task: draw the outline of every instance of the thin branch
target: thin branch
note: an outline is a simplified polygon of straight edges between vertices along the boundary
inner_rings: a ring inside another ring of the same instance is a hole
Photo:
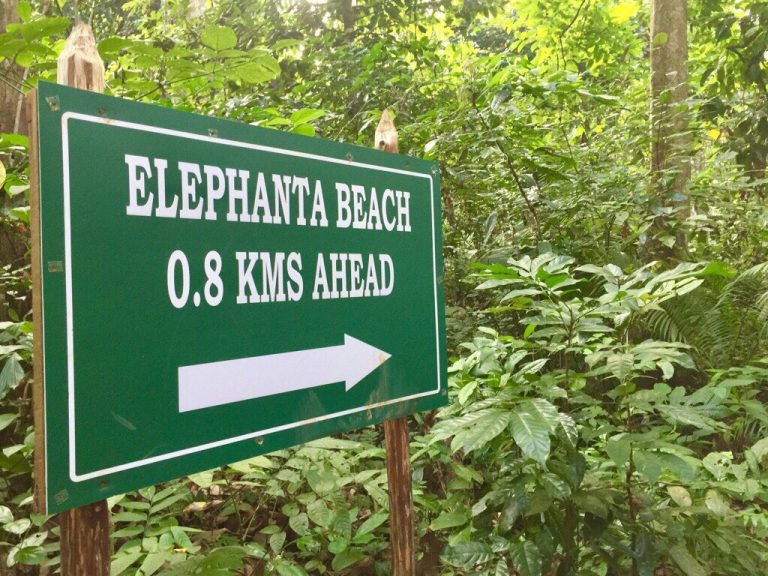
[[[534,231],[538,242],[541,241],[542,237],[537,213],[532,203],[528,197],[527,193],[520,180],[519,175],[511,158],[507,151],[501,145],[498,141],[494,142],[496,147],[505,159],[505,162],[512,175],[521,196],[532,216],[534,225]],[[483,116],[476,103],[476,95],[473,91],[472,96],[472,105],[485,129],[490,133],[492,130]]]
[[[582,0],[582,1],[573,17],[567,26],[563,29],[558,38],[558,42],[560,47],[561,54],[563,61],[563,67],[565,67],[567,62],[565,55],[565,51],[563,41],[565,36],[568,32],[573,26],[577,20],[583,7],[588,4],[590,0]]]
[[[24,96],[22,92],[18,98],[13,130],[14,133],[19,133],[22,114],[24,101]],[[29,72],[29,68],[25,68],[22,80],[22,83],[26,81]]]

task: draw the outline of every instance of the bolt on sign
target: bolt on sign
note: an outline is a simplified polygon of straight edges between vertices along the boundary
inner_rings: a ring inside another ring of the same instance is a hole
[[[440,225],[440,185],[437,165],[419,159],[274,131],[40,82],[37,103],[39,181],[37,294],[42,296],[41,318],[37,318],[44,370],[44,454],[38,454],[38,505],[51,514],[120,493],[328,435],[444,405],[447,398]]]

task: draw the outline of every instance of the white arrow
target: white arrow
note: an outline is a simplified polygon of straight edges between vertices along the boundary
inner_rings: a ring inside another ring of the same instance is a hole
[[[346,334],[342,345],[178,367],[179,413],[321,386],[338,382],[345,382],[347,392],[372,371],[389,359],[391,355]]]

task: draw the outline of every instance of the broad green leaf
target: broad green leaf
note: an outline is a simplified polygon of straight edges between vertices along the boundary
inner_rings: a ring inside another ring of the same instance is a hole
[[[669,553],[670,556],[686,576],[708,576],[708,573],[702,565],[694,558],[683,544],[676,544],[670,548]]]
[[[237,37],[234,31],[230,27],[216,25],[212,25],[205,28],[201,35],[202,43],[212,49],[218,51],[234,48],[237,42]]]
[[[546,364],[548,360],[547,358],[542,358],[537,360],[532,361],[520,367],[521,368],[517,371],[522,374],[534,374],[539,372]],[[544,333],[541,330],[539,334]]]
[[[445,439],[455,434],[468,427],[478,420],[489,414],[500,414],[505,411],[494,409],[479,409],[475,411],[466,413],[459,416],[454,416],[445,419],[437,423],[432,429],[433,441],[437,441]],[[473,409],[477,406],[473,404]]]
[[[115,37],[111,37],[103,40],[98,44],[98,51],[103,55],[107,56],[118,53],[123,50],[128,48],[133,45],[133,41],[127,38]]]
[[[632,0],[623,0],[608,8],[608,12],[612,21],[617,24],[623,24],[632,18],[639,10],[639,5]]]
[[[524,402],[525,407],[533,413],[538,413],[548,424],[550,428],[550,432],[554,432],[559,428],[561,421],[559,413],[556,407],[548,401],[542,398],[535,398],[535,399]]]
[[[364,553],[360,550],[356,548],[349,548],[333,557],[332,564],[333,570],[340,571],[357,563],[365,557]]]
[[[278,39],[272,46],[273,51],[278,51],[297,46],[301,44],[301,40],[293,38]]]
[[[684,483],[692,481],[696,475],[696,465],[700,462],[692,457],[684,458],[675,454],[663,452],[658,454],[662,460],[664,467],[673,473]]]
[[[463,511],[459,512],[444,512],[437,517],[430,525],[430,528],[435,531],[451,528],[464,525],[468,519],[466,512]]]
[[[668,417],[673,423],[677,423],[694,426],[701,429],[709,431],[719,428],[718,422],[701,413],[695,408],[687,406],[682,406],[672,405],[670,406],[658,406],[658,409],[661,414]]]
[[[155,498],[163,498],[150,506],[150,513],[153,514],[163,511],[167,511],[175,504],[181,500],[186,499],[189,494],[185,491],[181,491],[166,497],[163,497],[166,495],[159,495]],[[173,491],[177,488],[172,487]]]
[[[486,218],[484,227],[486,232],[483,235],[483,244],[486,244],[496,228],[496,223],[499,217],[499,213],[495,210]]]
[[[364,444],[355,441],[329,437],[325,437],[309,442],[304,445],[306,447],[330,450],[360,450]]]
[[[516,544],[510,548],[510,555],[514,566],[520,576],[541,576],[542,572],[542,558],[541,553],[537,546],[531,541],[524,541]]]
[[[716,515],[723,517],[730,515],[732,512],[729,501],[718,491],[714,489],[711,489],[706,492],[705,501],[706,507]]]
[[[207,471],[199,472],[188,476],[189,480],[201,488],[206,489],[210,488],[213,484],[214,470],[209,470]]]
[[[618,380],[623,383],[632,372],[634,364],[634,358],[632,354],[623,354],[613,354],[608,357],[606,361],[607,366],[612,375]]]
[[[730,452],[711,452],[702,459],[702,463],[705,469],[711,473],[717,480],[723,480],[729,471],[733,458],[733,454]]]
[[[526,325],[526,327],[523,338],[527,340],[533,333],[537,327],[537,324],[533,323]]]
[[[567,482],[555,474],[548,472],[541,476],[541,483],[548,494],[554,498],[563,499],[570,497],[571,493],[571,489]]]
[[[19,0],[17,7],[17,13],[22,21],[27,22],[30,20],[32,13],[32,9],[31,5],[28,0]],[[7,10],[11,4],[6,4],[6,8]]]
[[[243,559],[247,554],[245,548],[238,546],[227,546],[214,549],[211,553],[204,557],[197,556],[176,564],[163,571],[162,576],[230,576],[243,568]]]
[[[309,124],[298,124],[292,128],[291,132],[297,134],[305,136],[313,137],[315,134],[315,130],[313,126]]]
[[[180,548],[186,551],[196,550],[196,548],[189,537],[186,530],[183,528],[178,526],[174,526],[170,528],[170,532],[173,537],[173,542]]]
[[[628,437],[624,436],[610,438],[606,444],[606,452],[616,466],[622,469],[629,463],[631,451],[631,443]]]
[[[662,375],[665,380],[669,380],[674,374],[674,367],[670,361],[664,360],[659,360],[658,363],[659,369],[660,367],[662,371]]]
[[[284,531],[280,531],[273,534],[269,537],[269,545],[272,550],[275,554],[279,554],[282,549],[286,539],[286,534]]]
[[[147,520],[146,514],[139,513],[135,512],[124,511],[110,515],[110,519],[112,523],[127,522],[143,522]]]
[[[686,488],[682,486],[668,486],[667,491],[672,499],[678,506],[683,507],[690,507],[692,504],[692,499],[690,494]]]
[[[458,398],[459,404],[464,405],[468,399],[476,389],[478,385],[478,380],[472,380],[467,384],[460,389],[458,394]]]
[[[13,515],[11,511],[8,507],[0,505],[0,524],[4,525],[9,523],[13,521]]]
[[[326,111],[319,109],[314,109],[304,108],[292,113],[289,119],[295,124],[308,123],[323,117],[326,115]]]
[[[342,537],[332,537],[328,545],[328,549],[332,554],[336,555],[341,553],[348,548],[349,544],[349,539]]]
[[[309,520],[307,514],[302,512],[289,518],[289,525],[292,530],[299,536],[304,536],[308,532],[309,528]]]
[[[307,572],[300,566],[290,563],[285,560],[281,558],[282,559],[278,559],[274,562],[274,566],[279,576],[307,576]]]
[[[558,417],[559,419],[560,427],[564,434],[567,440],[574,449],[577,446],[579,435],[576,423],[570,415],[563,413],[559,413]]]
[[[16,420],[19,414],[11,413],[7,413],[5,414],[0,414],[0,431],[6,428]]]
[[[493,555],[491,548],[486,544],[478,542],[466,542],[446,547],[441,557],[446,562],[451,565],[461,568],[471,568],[475,566],[490,561]]]
[[[536,289],[527,288],[521,289],[513,290],[507,293],[502,297],[501,302],[503,302],[517,298],[525,296],[534,296],[542,293]]]
[[[466,429],[458,432],[451,443],[451,447],[454,452],[462,448],[465,453],[469,453],[476,449],[483,447],[505,430],[510,421],[511,415],[507,412],[495,411],[486,415],[479,419]]]
[[[504,508],[499,519],[499,528],[504,531],[511,529],[517,520],[525,511],[528,505],[528,498],[524,495],[513,495]]]
[[[281,527],[279,525],[275,524],[269,524],[258,530],[262,534],[267,534],[271,535],[277,533],[281,531]]]
[[[361,536],[373,532],[378,527],[382,525],[387,520],[389,515],[384,511],[378,511],[362,523],[356,532],[356,536]]]
[[[24,377],[24,371],[20,364],[18,355],[12,353],[7,359],[0,374],[0,399],[4,398],[8,391],[15,389]]]
[[[279,75],[279,67],[276,72],[272,64],[271,57],[263,57],[256,61],[252,61],[237,65],[232,70],[232,75],[238,79],[250,84],[256,84],[269,81]]]
[[[482,290],[489,289],[512,284],[518,284],[522,282],[519,278],[502,278],[500,279],[491,279],[484,282],[479,285],[474,289],[478,290]]]
[[[525,510],[525,516],[534,516],[542,513],[549,509],[553,502],[552,496],[548,493],[546,489],[539,487],[535,491],[528,499],[528,504]]]
[[[336,491],[338,486],[336,474],[331,470],[327,468],[318,469],[314,468],[307,471],[305,475],[307,481],[314,492],[321,497]]]
[[[172,559],[174,553],[163,550],[160,550],[151,552],[146,555],[140,567],[141,573],[143,575],[150,576],[154,574],[168,562]]]
[[[532,410],[530,404],[524,404],[517,407],[510,415],[510,420],[513,436],[516,443],[525,455],[545,465],[550,449],[549,425],[538,410]]]
[[[654,453],[641,450],[638,450],[633,453],[632,458],[638,473],[645,478],[648,482],[652,484],[656,482],[661,473],[662,467],[662,460]]]
[[[331,511],[327,506],[323,500],[319,499],[311,503],[307,507],[307,513],[311,521],[320,526],[328,529],[333,521],[333,515]]]
[[[608,515],[608,509],[604,501],[595,494],[588,492],[579,492],[573,495],[574,502],[580,509],[593,515],[605,519]]]
[[[340,507],[337,511],[334,517],[331,528],[335,533],[343,535],[348,538],[351,537],[352,521],[350,508],[345,507]],[[356,514],[357,510],[355,509],[354,513]]]
[[[111,534],[112,538],[128,538],[142,534],[144,530],[143,526],[139,525],[130,525],[125,528],[117,530],[113,530]]]
[[[763,438],[754,444],[751,449],[759,461],[763,461],[764,457],[768,454],[768,438]]]
[[[27,531],[32,525],[31,521],[27,518],[20,518],[16,520],[3,525],[2,529],[13,534],[20,535]]]
[[[7,563],[10,567],[14,564],[36,565],[41,563],[47,556],[46,549],[39,545],[31,546],[22,546],[20,545],[13,548],[8,555]]]
[[[113,557],[110,569],[110,576],[118,576],[121,574],[131,566],[142,556],[142,552],[133,552],[129,553],[121,554]]]

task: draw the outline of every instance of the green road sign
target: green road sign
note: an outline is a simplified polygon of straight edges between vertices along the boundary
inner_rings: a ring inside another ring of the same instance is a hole
[[[45,494],[49,513],[64,510],[115,494],[350,429],[440,406],[446,399],[439,178],[437,165],[408,157],[279,132],[41,83],[38,99],[45,418]]]

